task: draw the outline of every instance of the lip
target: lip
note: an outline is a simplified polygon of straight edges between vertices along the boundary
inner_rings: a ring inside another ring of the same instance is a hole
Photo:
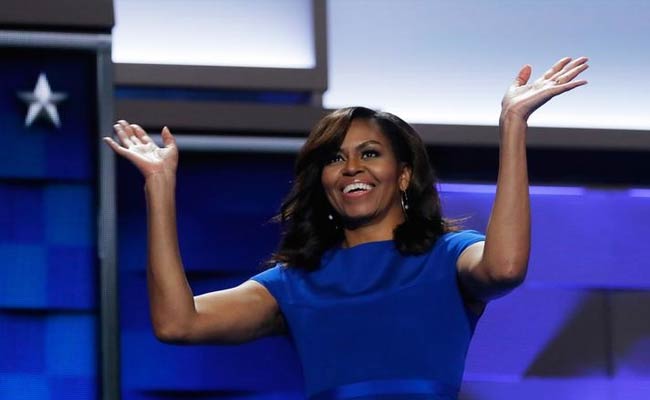
[[[377,186],[373,183],[368,181],[356,179],[355,180],[347,182],[343,182],[345,183],[339,188],[342,193],[345,194],[343,192],[346,186],[351,185],[349,184],[359,183],[366,184],[370,186],[374,189]],[[360,192],[363,193],[368,193],[366,192]]]
[[[374,188],[373,186],[373,189],[365,191],[359,191],[347,193],[342,193],[344,199],[357,199],[366,196],[370,194]]]
[[[354,201],[365,198],[367,196],[375,189],[376,185],[367,181],[355,180],[355,181],[347,183],[346,186],[350,184],[357,183],[361,183],[369,185],[371,188],[370,190],[360,191],[355,191],[347,193],[343,192],[345,185],[341,190],[341,194],[344,200],[350,200]]]

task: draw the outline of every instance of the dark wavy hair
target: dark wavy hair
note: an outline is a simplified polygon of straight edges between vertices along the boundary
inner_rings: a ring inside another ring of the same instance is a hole
[[[278,263],[309,270],[318,268],[322,254],[343,241],[344,235],[339,218],[329,219],[328,214],[337,215],[327,199],[321,181],[322,170],[327,161],[338,151],[353,120],[362,119],[376,123],[380,130],[390,141],[392,150],[399,164],[411,167],[411,181],[406,191],[409,205],[405,221],[394,229],[394,239],[397,249],[403,254],[421,254],[430,249],[442,234],[458,230],[457,221],[443,218],[435,174],[430,164],[426,149],[419,135],[410,125],[395,115],[385,112],[379,112],[363,107],[350,107],[334,111],[320,120],[310,133],[295,162],[295,179],[289,193],[281,205],[280,212],[272,220],[282,224],[282,237],[278,249],[268,261],[268,266]]]

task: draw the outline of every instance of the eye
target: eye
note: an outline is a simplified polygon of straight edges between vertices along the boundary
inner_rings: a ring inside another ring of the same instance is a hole
[[[379,156],[380,154],[380,153],[374,150],[364,150],[362,154],[362,158],[374,158]]]
[[[342,156],[339,154],[337,154],[327,159],[325,163],[327,165],[332,164],[338,162],[342,160]]]

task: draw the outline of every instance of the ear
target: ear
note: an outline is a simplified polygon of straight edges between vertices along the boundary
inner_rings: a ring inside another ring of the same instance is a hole
[[[399,187],[401,191],[406,191],[410,184],[412,173],[412,168],[405,164],[402,167],[400,176],[399,177]]]

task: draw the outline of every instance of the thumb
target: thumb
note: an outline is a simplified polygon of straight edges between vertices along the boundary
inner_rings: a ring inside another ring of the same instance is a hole
[[[515,79],[514,84],[517,86],[522,86],[526,84],[530,78],[532,73],[532,66],[528,64],[525,64],[521,69],[518,74],[517,78]]]
[[[175,145],[176,141],[172,134],[167,126],[164,126],[162,130],[162,134],[161,134],[164,146],[167,147],[171,145]]]

